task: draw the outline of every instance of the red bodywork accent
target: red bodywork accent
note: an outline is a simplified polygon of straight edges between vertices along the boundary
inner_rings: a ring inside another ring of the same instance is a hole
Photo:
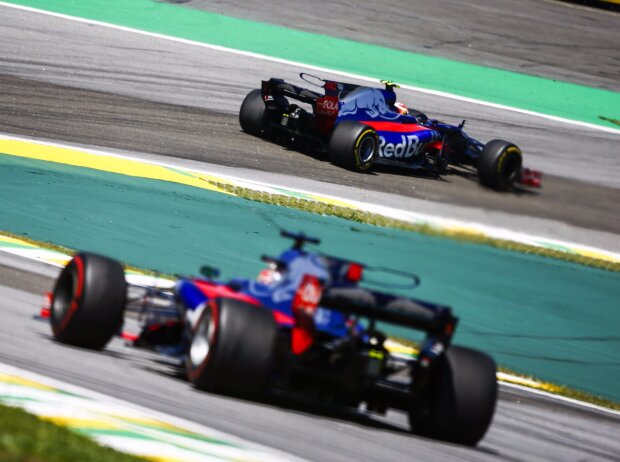
[[[337,96],[324,96],[316,100],[316,116],[315,120],[317,128],[321,133],[329,134],[332,130],[339,111],[339,102]]]
[[[292,326],[295,324],[295,320],[293,317],[278,311],[272,311],[275,320],[279,325]]]
[[[379,121],[363,121],[362,123],[371,127],[377,131],[381,131],[409,133],[413,132],[429,130],[428,128],[420,125],[414,124],[406,124],[397,122]]]
[[[40,317],[44,319],[48,319],[51,315],[51,306],[53,294],[52,292],[46,292],[44,295],[44,301],[40,311]]]
[[[254,298],[244,293],[235,291],[228,286],[201,280],[194,280],[195,285],[208,297],[212,300],[219,297],[226,298],[230,298],[246,302],[257,306],[261,306],[260,302]],[[272,313],[276,322],[280,325],[291,326],[295,325],[295,319],[291,316],[274,310]]]
[[[441,151],[443,143],[442,141],[436,141],[429,144],[426,149],[428,150],[433,149],[438,150],[436,151]]]
[[[236,291],[225,285],[202,280],[193,280],[194,284],[210,299],[220,298],[228,298],[243,301],[255,305],[260,306],[261,304],[258,300],[244,293]]]
[[[535,170],[527,168],[522,168],[519,183],[527,186],[534,187],[541,187],[542,172]]]
[[[123,331],[120,336],[125,340],[132,342],[134,342],[138,340],[139,336],[138,334],[135,334]]]
[[[166,327],[171,327],[175,325],[176,324],[180,324],[180,322],[171,320],[164,323],[153,324],[149,325],[147,329],[152,332],[153,332]]]
[[[291,344],[292,352],[297,355],[301,354],[307,350],[314,342],[314,329],[309,329],[297,326],[292,328]]]
[[[293,300],[292,308],[295,321],[295,325],[292,330],[291,345],[293,354],[300,354],[306,351],[314,342],[315,335],[316,331],[314,321],[314,315],[322,296],[322,286],[320,280],[315,276],[305,274]]]
[[[363,266],[357,263],[351,263],[349,266],[348,271],[347,269],[346,279],[351,282],[358,282],[362,279],[363,271]]]
[[[80,256],[75,256],[73,262],[77,268],[77,274],[78,278],[76,291],[70,305],[68,313],[62,321],[58,329],[59,331],[63,331],[70,320],[78,309],[78,305],[81,298],[84,284],[84,264]]]

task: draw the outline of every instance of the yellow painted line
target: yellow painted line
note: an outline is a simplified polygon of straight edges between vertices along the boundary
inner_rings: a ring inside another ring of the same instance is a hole
[[[187,462],[186,459],[173,458],[167,457],[150,457],[146,456],[148,457],[142,457],[148,460],[154,462]]]
[[[173,458],[169,457],[148,456],[139,456],[146,460],[154,462],[187,462],[186,459]]]
[[[0,382],[8,384],[17,385],[33,388],[41,390],[52,391],[57,391],[55,388],[33,381],[21,377],[5,374],[0,373]]]
[[[150,418],[131,417],[125,414],[114,414],[106,413],[105,416],[112,418],[117,419],[125,423],[134,424],[142,426],[149,427],[155,429],[160,429],[177,432],[177,433],[182,434],[192,435],[193,433],[174,425],[154,419]]]
[[[579,254],[583,256],[601,260],[612,261],[619,261],[616,259],[610,258],[608,255],[603,253],[592,250],[584,249],[579,249]]]
[[[488,237],[484,233],[474,229],[470,227],[464,226],[453,225],[449,227],[445,227],[441,230],[445,233],[450,236],[461,235],[467,235],[473,238],[483,238]]]
[[[0,235],[0,242],[3,243],[14,244],[26,247],[37,248],[39,247],[31,243],[15,238],[3,235]]]
[[[53,146],[24,140],[4,139],[0,137],[0,153],[13,156],[63,164],[130,176],[142,178],[166,181],[209,190],[230,195],[230,193],[195,176],[181,173],[165,167],[119,157],[100,155],[68,147]]]
[[[46,258],[46,261],[55,265],[60,266],[66,266],[66,264],[70,261],[72,257],[68,256],[67,257],[59,258]]]
[[[63,426],[74,428],[97,430],[124,430],[124,427],[112,422],[94,418],[89,419],[83,418],[43,415],[38,415],[44,420]]]

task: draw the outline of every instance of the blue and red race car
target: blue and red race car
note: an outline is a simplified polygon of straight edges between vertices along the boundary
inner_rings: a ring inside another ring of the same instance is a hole
[[[496,139],[484,144],[468,136],[463,129],[465,121],[457,126],[431,119],[421,112],[409,109],[397,102],[394,83],[383,81],[385,88],[376,88],[322,79],[302,73],[300,78],[324,89],[321,93],[274,78],[262,82],[261,89],[251,91],[243,101],[239,115],[240,127],[248,133],[271,139],[279,134],[315,144],[318,148],[327,151],[333,163],[357,171],[368,171],[376,163],[395,165],[428,172],[436,177],[447,173],[449,164],[476,168],[480,184],[498,190],[509,190],[517,183],[538,188],[541,182],[540,172],[522,167],[522,154],[520,149],[510,142]]]
[[[497,397],[496,366],[490,356],[476,350],[451,345],[457,321],[450,308],[413,298],[398,296],[372,289],[373,274],[381,273],[386,281],[413,289],[419,284],[418,276],[369,266],[332,256],[306,250],[307,244],[319,244],[318,240],[304,235],[283,232],[284,237],[293,239],[293,246],[277,257],[262,257],[267,266],[256,278],[237,278],[227,281],[216,280],[219,271],[210,267],[201,268],[202,277],[182,277],[165,288],[158,285],[128,284],[122,266],[110,258],[90,253],[78,253],[61,272],[55,285],[48,314],[55,339],[63,343],[94,349],[103,349],[114,336],[121,333],[137,347],[146,348],[173,358],[186,370],[189,379],[199,390],[256,397],[270,393],[296,395],[357,409],[364,403],[367,411],[378,413],[394,408],[407,411],[413,433],[474,446],[484,435],[492,420]],[[378,323],[392,324],[424,332],[416,354],[402,355],[390,350],[389,342]],[[139,330],[131,336],[124,332],[123,325],[138,322]]]

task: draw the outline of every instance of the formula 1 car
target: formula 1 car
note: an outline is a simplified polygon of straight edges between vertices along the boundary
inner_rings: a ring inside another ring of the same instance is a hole
[[[267,266],[256,279],[237,278],[226,282],[216,280],[218,270],[206,266],[201,269],[202,277],[181,277],[165,289],[158,285],[127,284],[122,266],[114,260],[93,253],[78,253],[64,268],[56,281],[48,314],[54,338],[60,342],[92,349],[101,349],[123,329],[123,323],[139,320],[140,329],[131,339],[134,346],[148,349],[176,358],[195,387],[202,390],[254,398],[276,393],[287,393],[356,409],[365,403],[365,411],[383,413],[390,407],[407,411],[413,433],[473,446],[485,435],[494,414],[497,394],[496,367],[491,357],[476,350],[451,345],[457,321],[450,308],[412,298],[393,295],[366,287],[378,273],[413,289],[421,282],[417,276],[370,266],[304,249],[307,244],[318,244],[319,240],[305,235],[282,232],[283,236],[293,239],[293,246],[276,258],[263,256]],[[377,327],[379,321],[426,332],[415,355],[404,356],[388,351],[386,335]]]
[[[541,183],[541,172],[522,167],[522,154],[520,149],[510,142],[496,139],[484,144],[468,136],[463,129],[465,121],[456,126],[432,119],[421,112],[407,108],[396,100],[395,83],[384,81],[384,89],[327,80],[301,73],[302,79],[323,89],[323,94],[273,78],[262,82],[261,89],[252,90],[243,101],[239,115],[240,127],[247,133],[266,138],[272,138],[280,134],[309,143],[328,153],[333,163],[355,171],[369,171],[375,163],[395,165],[428,172],[437,177],[446,173],[449,165],[476,167],[480,184],[498,190],[509,190],[517,183],[538,188]],[[296,103],[306,104],[307,110]],[[290,104],[289,99],[297,101]]]

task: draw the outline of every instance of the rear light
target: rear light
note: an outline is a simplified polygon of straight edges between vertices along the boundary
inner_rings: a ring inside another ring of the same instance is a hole
[[[294,315],[309,315],[313,316],[318,306],[322,296],[322,284],[316,276],[308,275],[304,275],[301,283],[294,297],[292,307]]]
[[[358,282],[362,279],[364,267],[362,265],[355,263],[351,263],[347,269],[346,278],[349,282]]]
[[[443,146],[443,142],[439,140],[440,141],[436,141],[428,145],[427,149],[434,149],[440,152]]]

